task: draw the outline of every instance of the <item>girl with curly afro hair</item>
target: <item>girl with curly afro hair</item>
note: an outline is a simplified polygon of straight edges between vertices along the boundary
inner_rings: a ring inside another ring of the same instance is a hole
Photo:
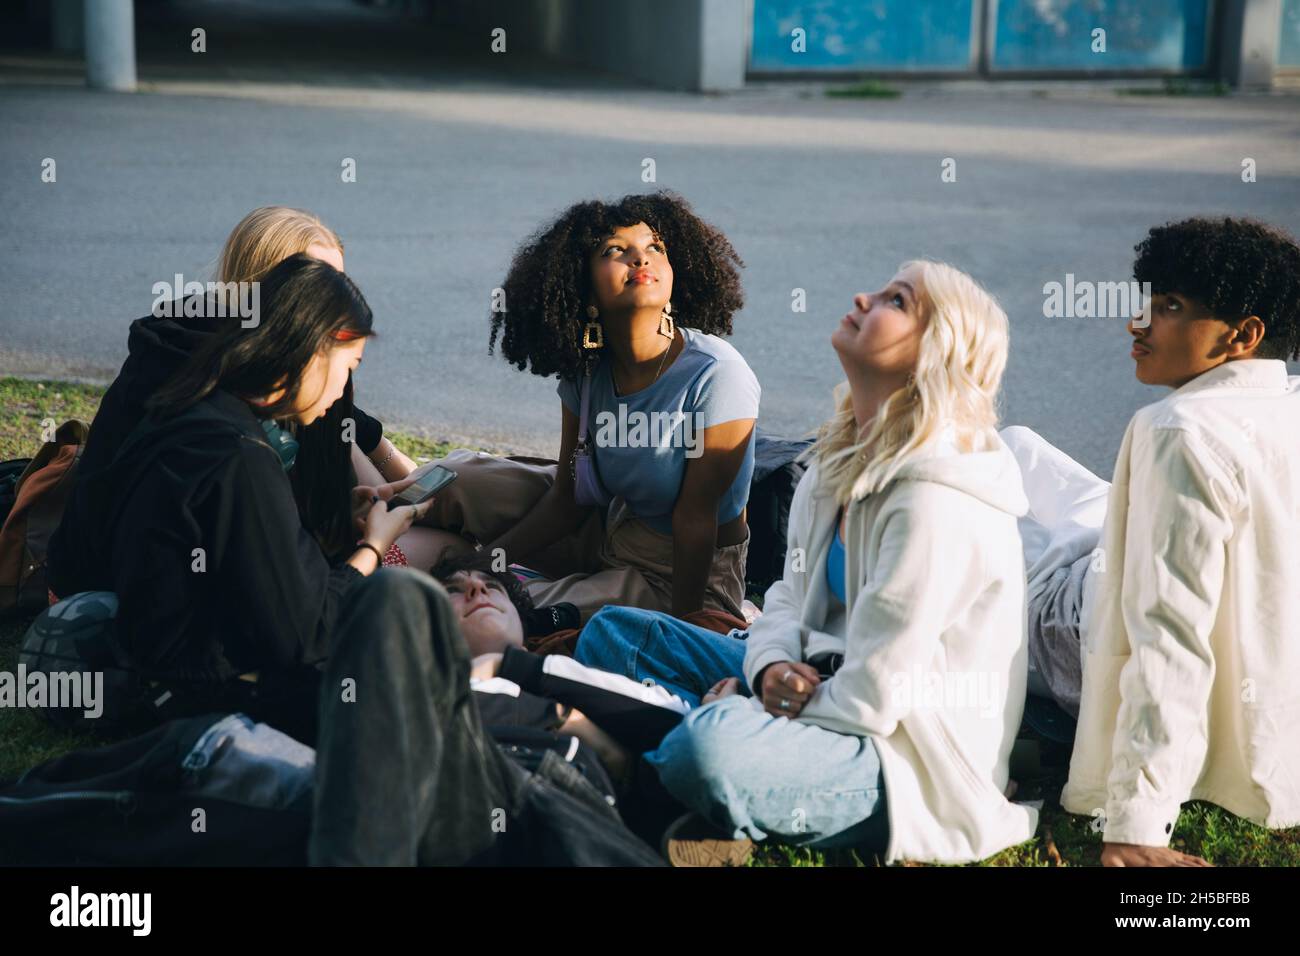
[[[743,305],[737,253],[723,233],[700,219],[680,196],[664,192],[576,203],[526,241],[515,255],[491,319],[490,347],[520,369],[559,380],[561,444],[560,465],[458,452],[440,462],[461,477],[436,501],[431,522],[543,575],[526,585],[538,606],[570,601],[586,619],[606,604],[627,605],[684,616],[707,609],[741,618],[748,533],[745,511],[754,464],[754,430],[761,389],[746,361],[721,337],[731,334],[733,315]]]

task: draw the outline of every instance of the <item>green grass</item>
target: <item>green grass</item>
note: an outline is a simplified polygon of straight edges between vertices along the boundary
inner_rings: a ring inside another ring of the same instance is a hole
[[[1092,818],[1066,813],[1058,803],[1068,767],[1068,752],[1058,753],[1050,766],[1045,765],[1042,774],[1021,779],[1017,799],[1044,799],[1035,838],[1007,849],[975,865],[987,867],[1100,866],[1101,834],[1092,831]],[[1172,837],[1171,847],[1203,858],[1218,866],[1300,866],[1300,828],[1268,831],[1211,804],[1197,801],[1184,805]],[[847,850],[821,852],[779,845],[759,845],[749,865],[760,867],[853,867],[882,865],[881,859]]]
[[[56,425],[74,417],[88,422],[92,420],[104,391],[102,386],[52,381],[38,381],[0,376],[0,460],[32,456],[39,449],[42,439],[42,423],[51,421]],[[443,457],[454,445],[408,433],[386,430],[385,435],[404,453],[418,461]]]
[[[1036,739],[1037,758],[1015,772],[1020,788],[1017,799],[1044,799],[1039,829],[1033,839],[980,862],[980,866],[1098,866],[1101,843],[1100,835],[1091,831],[1092,819],[1064,813],[1057,801],[1066,777],[1068,750]],[[1300,828],[1272,831],[1248,823],[1213,805],[1196,802],[1184,807],[1173,835],[1173,846],[1221,865],[1300,866]],[[92,419],[103,389],[96,386],[0,377],[0,460],[32,456],[39,447],[43,420]],[[15,777],[36,764],[76,748],[93,745],[95,739],[52,730],[28,710],[0,710],[0,780]],[[874,866],[880,861],[845,850],[819,852],[778,845],[762,845],[750,862],[753,867]],[[18,647],[34,612],[0,621],[0,671],[15,671]],[[409,434],[387,432],[392,441],[415,460],[442,457],[452,446]]]
[[[1223,81],[1206,81],[1177,77],[1165,78],[1160,87],[1135,87],[1120,89],[1118,95],[1135,96],[1176,96],[1199,97],[1224,97],[1231,91],[1231,87]]]
[[[0,460],[33,456],[42,443],[42,421],[49,420],[57,425],[68,419],[75,418],[88,422],[93,418],[104,389],[98,386],[58,382],[29,381],[10,377],[0,378]]]
[[[884,99],[897,98],[901,96],[901,90],[877,79],[866,79],[853,85],[842,87],[829,87],[824,90],[826,97],[839,98]]]

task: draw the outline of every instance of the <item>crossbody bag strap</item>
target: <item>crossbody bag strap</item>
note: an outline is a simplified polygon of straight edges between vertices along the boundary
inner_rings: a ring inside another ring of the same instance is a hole
[[[589,435],[588,431],[591,384],[591,375],[588,370],[584,376],[580,389],[580,416],[578,436],[578,445],[583,448],[587,447]]]

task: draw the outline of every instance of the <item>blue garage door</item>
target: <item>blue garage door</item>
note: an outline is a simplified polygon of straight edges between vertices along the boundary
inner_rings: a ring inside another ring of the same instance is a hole
[[[755,73],[810,72],[975,72],[982,61],[990,73],[1043,72],[1193,72],[1207,66],[1214,0],[754,0],[750,68]],[[1300,0],[1284,0],[1290,16],[1298,16]],[[1300,46],[1300,30],[1291,30],[1292,46]],[[1104,30],[1104,52],[1099,47],[1097,29]]]
[[[965,72],[973,69],[974,0],[755,0],[750,69],[760,72],[833,71],[944,71]],[[799,50],[798,30],[802,30],[804,50]]]
[[[991,70],[1133,71],[1140,70],[1194,71],[1207,66],[1210,0],[995,0],[993,48],[989,59]]]

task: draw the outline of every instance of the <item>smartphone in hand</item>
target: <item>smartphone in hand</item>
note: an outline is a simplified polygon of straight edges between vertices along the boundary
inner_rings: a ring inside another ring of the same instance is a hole
[[[441,466],[434,466],[422,474],[408,487],[388,500],[388,511],[401,506],[422,504],[458,477],[456,473]]]

